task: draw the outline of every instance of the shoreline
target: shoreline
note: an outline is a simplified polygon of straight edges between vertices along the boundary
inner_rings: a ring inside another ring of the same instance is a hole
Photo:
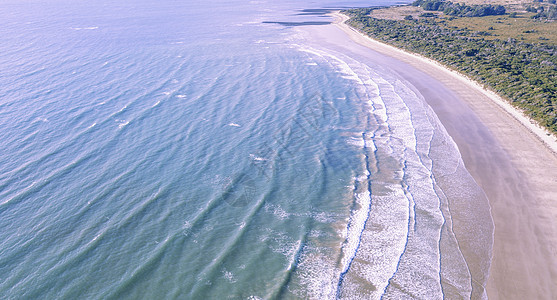
[[[352,41],[373,51],[372,59],[377,60],[378,54],[393,60],[382,64],[394,63],[392,69],[415,86],[436,113],[457,145],[467,168],[478,184],[484,189],[489,200],[493,221],[495,225],[493,255],[486,292],[491,299],[512,299],[545,298],[557,295],[557,244],[557,178],[557,139],[498,95],[465,76],[435,61],[374,40],[346,24],[347,16],[334,11],[334,26],[344,32]],[[434,79],[451,93],[448,98],[433,91],[428,86]],[[430,76],[427,80],[419,76]]]
[[[525,126],[534,134],[557,156],[557,137],[537,123],[536,121],[527,116],[519,109],[514,107],[510,104],[504,98],[465,75],[442,64],[434,60],[421,55],[404,50],[384,43],[376,40],[360,32],[344,23],[349,19],[349,17],[337,11],[330,14],[333,18],[338,19],[333,23],[349,35],[351,34],[345,30],[349,30],[367,39],[373,43],[381,44],[381,47],[389,48],[389,50],[401,53],[405,55],[412,56],[416,59],[422,60],[426,63],[435,65],[447,72],[451,73],[460,80],[464,80],[468,84],[473,85],[481,91],[510,115]]]

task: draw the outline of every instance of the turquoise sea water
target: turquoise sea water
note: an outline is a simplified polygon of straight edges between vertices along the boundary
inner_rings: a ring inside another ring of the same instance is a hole
[[[207,3],[176,1],[7,1],[0,6],[0,162],[0,299],[156,299],[381,298],[398,298],[410,295],[419,298],[440,298],[451,294],[469,298],[477,287],[453,232],[449,203],[435,179],[458,173],[455,186],[470,184],[468,173],[462,167],[458,150],[422,97],[412,87],[387,70],[377,69],[330,49],[306,45],[292,25],[325,23],[331,20],[307,9],[394,4],[389,2],[349,1],[211,1]]]

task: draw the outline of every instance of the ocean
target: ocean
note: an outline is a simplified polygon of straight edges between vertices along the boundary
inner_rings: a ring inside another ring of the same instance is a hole
[[[306,26],[326,26],[333,19],[323,15],[322,9],[398,4],[392,1],[208,1],[147,0],[133,1],[5,0],[0,6],[0,166],[0,299],[320,299],[483,298],[492,244],[474,244],[474,237],[493,234],[465,221],[474,219],[468,200],[486,197],[464,167],[458,149],[418,90],[395,73],[324,44],[309,43],[302,32]],[[455,234],[454,226],[466,229],[470,236]]]

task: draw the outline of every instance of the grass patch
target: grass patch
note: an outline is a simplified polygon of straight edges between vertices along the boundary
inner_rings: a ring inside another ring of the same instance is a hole
[[[499,39],[504,40],[511,38],[528,43],[538,43],[541,41],[548,44],[557,45],[557,22],[543,21],[529,18],[535,13],[527,13],[523,14],[518,14],[513,19],[507,15],[503,16],[490,16],[478,18],[468,18],[464,17],[460,18],[445,18],[443,21],[447,26],[461,28],[459,29],[467,28],[474,31],[488,31],[492,35],[483,37],[489,40]]]

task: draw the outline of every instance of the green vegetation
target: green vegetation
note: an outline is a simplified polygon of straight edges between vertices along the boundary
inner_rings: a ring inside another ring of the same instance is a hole
[[[369,10],[352,9],[342,12],[350,16],[348,24],[376,39],[392,45],[436,60],[466,75],[505,97],[515,106],[521,108],[529,116],[554,133],[557,133],[557,46],[547,42],[548,38],[539,39],[535,42],[526,42],[510,37],[501,40],[496,34],[503,22],[520,21],[521,18],[498,20],[491,16],[491,22],[484,21],[483,27],[490,32],[466,28],[473,24],[481,23],[476,21],[483,18],[474,18],[474,22],[466,22],[467,18],[455,18],[451,20],[426,18],[418,20],[386,20],[369,17]],[[520,35],[539,34],[540,29],[529,29],[531,33],[525,33],[521,28]],[[464,22],[459,26],[450,25],[458,22]],[[530,22],[540,22],[530,19],[524,19]],[[550,31],[549,35],[556,35]]]
[[[428,11],[442,11],[446,15],[450,16],[467,17],[479,17],[491,15],[501,15],[505,14],[506,10],[502,5],[466,5],[458,3],[453,3],[449,1],[439,0],[417,0],[411,5],[418,6]]]
[[[422,17],[426,17],[424,18],[430,17],[434,17],[438,16],[436,14],[427,12],[428,13],[423,13],[418,16]]]
[[[553,20],[557,20],[557,7],[555,6],[550,6],[546,11],[542,5],[534,17],[535,18]]]
[[[557,3],[553,0],[554,1],[549,1],[548,4],[544,5],[540,3],[542,1],[533,1],[538,3],[534,6],[530,5],[525,8],[527,12],[536,13],[530,17],[534,19],[551,20],[557,20],[557,6],[554,4]]]
[[[525,43],[536,44],[545,39],[549,39],[543,43],[557,45],[557,22],[546,22],[531,18],[532,13],[518,14],[513,16],[509,15],[499,16],[491,16],[479,18],[461,18],[439,19],[437,22],[446,27],[453,28],[465,28],[473,32],[488,32],[492,35],[482,37],[485,39],[492,40],[501,40],[506,41],[510,38]]]

